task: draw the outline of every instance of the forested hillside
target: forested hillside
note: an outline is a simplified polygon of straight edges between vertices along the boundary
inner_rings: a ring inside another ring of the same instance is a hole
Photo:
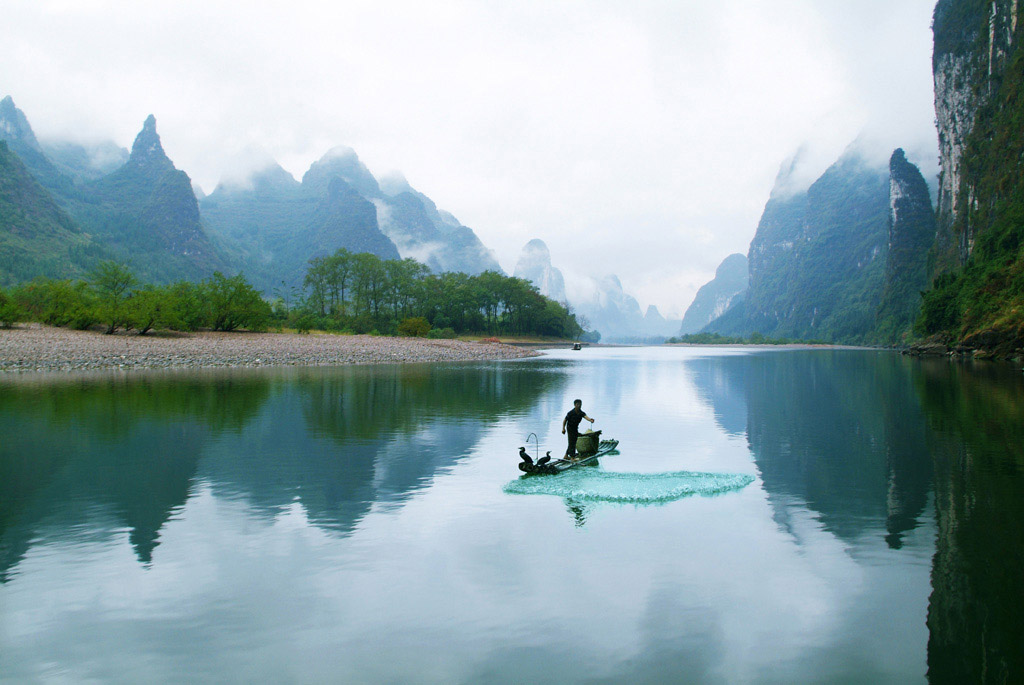
[[[41,188],[19,196],[18,205],[29,217],[60,213],[60,225],[79,236],[61,248],[76,255],[74,266],[43,230],[26,231],[25,224],[0,224],[0,236],[6,249],[0,256],[0,278],[12,283],[38,276],[77,277],[101,256],[122,262],[146,282],[165,284],[184,279],[194,281],[210,277],[214,272],[243,273],[265,294],[301,286],[310,259],[326,256],[340,248],[369,253],[386,260],[415,257],[435,273],[501,271],[497,261],[474,233],[397,175],[380,184],[350,148],[334,148],[311,166],[300,183],[272,160],[243,177],[223,183],[199,204],[190,176],[176,167],[163,148],[153,115],[147,118],[129,153],[110,141],[87,143],[53,139],[40,143],[25,115],[7,95],[0,103],[0,140],[7,143],[10,159],[20,160],[25,173]],[[8,216],[15,216],[14,205],[8,202]]]
[[[4,142],[0,141],[0,242],[0,286],[8,285],[38,276],[71,277],[82,275],[90,264],[104,254],[104,250],[79,230],[69,216],[61,209],[43,186],[35,180],[18,156],[12,152]]]
[[[920,331],[966,347],[1007,353],[1024,348],[1024,175],[1020,172],[1024,151],[1024,54],[1019,48],[1021,37],[1020,9],[1016,0],[939,0],[934,13],[934,59],[935,97],[942,163],[937,239],[930,261],[933,284],[924,297]]]

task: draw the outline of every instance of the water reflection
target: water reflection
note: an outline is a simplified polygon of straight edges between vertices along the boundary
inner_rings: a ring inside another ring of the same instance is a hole
[[[934,682],[1019,679],[1021,552],[1022,380],[987,366],[932,365],[874,352],[767,352],[620,349],[525,363],[134,376],[42,384],[0,382],[0,680],[176,680],[186,667],[196,680],[688,682],[915,682],[927,673]],[[512,497],[501,489],[517,473],[515,452],[528,430],[538,432],[549,450],[571,399],[581,396],[613,438],[622,439],[622,454],[583,474],[591,484],[545,497]],[[682,497],[657,476],[680,472],[757,474],[755,482],[721,497]],[[647,482],[641,504],[665,494],[662,506],[605,503]]]
[[[932,591],[928,613],[928,670],[930,681],[938,683],[1019,682],[1024,676],[1024,507],[1021,496],[1024,491],[1024,385],[1019,370],[996,364],[957,365],[944,362],[922,362],[917,386],[931,431],[929,439],[936,470],[936,507],[939,530],[932,572]]]
[[[0,393],[0,514],[0,582],[7,581],[12,567],[22,558],[43,528],[108,537],[121,528],[128,528],[130,542],[140,562],[149,563],[158,543],[159,531],[175,509],[184,504],[197,469],[201,448],[211,434],[240,430],[259,409],[269,393],[265,382],[249,378],[216,378],[212,382],[197,378],[146,378],[130,381],[123,377],[109,376],[69,383],[7,383]],[[81,526],[86,519],[103,519],[102,527]]]
[[[884,520],[885,540],[891,548],[900,548],[904,535],[916,527],[925,511],[931,486],[932,464],[926,441],[926,428],[911,373],[912,361],[890,354],[821,351],[813,354],[786,353],[760,354],[696,360],[692,364],[695,382],[714,407],[716,420],[731,434],[745,428],[753,457],[772,502],[778,524],[788,529],[793,505],[817,511],[826,529],[852,542]]]
[[[96,377],[69,382],[7,383],[0,395],[0,540],[0,581],[4,583],[35,541],[45,540],[48,531],[63,537],[74,531],[104,538],[126,529],[139,562],[150,564],[164,524],[184,505],[196,483],[208,483],[216,496],[245,499],[255,515],[274,517],[299,501],[312,523],[339,533],[348,533],[375,503],[395,502],[471,451],[485,425],[500,413],[528,407],[564,377],[559,373],[529,373],[514,367],[484,366],[446,366],[363,367],[259,373],[237,372]]]

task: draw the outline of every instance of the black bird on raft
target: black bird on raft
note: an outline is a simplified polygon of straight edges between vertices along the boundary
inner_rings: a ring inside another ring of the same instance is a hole
[[[548,463],[553,459],[549,450],[544,457],[539,458],[536,463],[534,461],[526,451],[524,447],[520,447],[519,455],[522,461],[518,466],[520,470],[526,473],[557,473],[553,465]]]
[[[520,447],[520,451],[519,455],[523,462],[523,465],[527,467],[534,467],[534,461],[526,451],[524,447]],[[536,463],[536,467],[542,467],[552,460],[550,451],[548,451],[545,456],[540,458]]]
[[[545,474],[556,474],[574,467],[595,464],[597,459],[605,455],[617,454],[618,440],[599,440],[600,431],[591,433],[585,434],[589,440],[586,448],[581,443],[580,456],[576,459],[558,459],[553,461],[550,452],[536,461],[527,453],[525,447],[520,447],[519,454],[521,461],[518,465],[519,470],[528,475]]]

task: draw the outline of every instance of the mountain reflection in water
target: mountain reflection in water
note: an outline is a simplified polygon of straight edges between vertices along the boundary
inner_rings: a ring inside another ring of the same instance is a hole
[[[199,680],[506,681],[512,679],[617,682],[719,681],[1010,682],[1022,679],[1024,585],[1024,378],[1012,366],[913,360],[883,351],[613,348],[512,363],[0,378],[0,680],[174,679],[193,667]],[[514,481],[518,449],[530,431],[540,435],[540,452],[564,449],[559,422],[576,396],[622,452],[580,472]]]
[[[879,520],[884,520],[888,546],[898,548],[905,533],[915,528],[927,505],[933,469],[925,438],[926,428],[907,360],[896,355],[821,351],[814,354],[779,353],[702,359],[691,363],[696,384],[713,405],[716,418],[727,432],[746,432],[753,457],[773,505],[777,522],[786,528],[792,502],[816,510],[825,528],[846,539],[855,539]]]
[[[1019,369],[998,363],[957,364],[942,360],[913,360],[890,354],[854,354],[838,351],[813,354],[771,354],[699,359],[691,363],[695,380],[725,431],[745,433],[779,525],[786,528],[794,510],[805,506],[817,512],[825,528],[851,541],[884,519],[887,545],[898,550],[906,533],[915,528],[933,500],[938,529],[928,616],[928,677],[933,683],[1010,682],[1024,677],[1024,462],[1024,386]]]
[[[243,498],[254,513],[272,517],[299,501],[312,524],[346,534],[375,502],[396,502],[465,455],[479,438],[479,422],[528,405],[559,381],[560,374],[525,373],[495,365],[472,368],[410,365],[398,367],[362,367],[284,372],[219,371],[184,374],[147,374],[7,384],[0,393],[0,538],[0,582],[4,582],[34,541],[76,530],[95,539],[113,535],[125,527],[140,563],[151,563],[162,526],[184,505],[196,483],[207,483],[218,496]]]

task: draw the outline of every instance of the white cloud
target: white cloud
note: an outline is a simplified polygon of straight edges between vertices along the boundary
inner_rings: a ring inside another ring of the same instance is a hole
[[[825,3],[807,0],[644,3],[560,1],[515,3],[249,2],[240,11],[238,3],[186,1],[162,5],[115,0],[86,3],[44,0],[5,8],[4,40],[0,42],[0,93],[10,93],[43,136],[110,137],[128,146],[147,114],[153,113],[171,158],[205,188],[213,188],[240,152],[259,145],[298,178],[312,161],[337,144],[352,146],[375,174],[401,169],[414,185],[475,230],[511,269],[523,244],[537,236],[548,242],[557,266],[576,272],[616,272],[642,302],[678,315],[725,255],[746,249],[780,163],[806,141],[834,157],[864,129],[934,172],[936,158],[930,72],[932,0]]]

